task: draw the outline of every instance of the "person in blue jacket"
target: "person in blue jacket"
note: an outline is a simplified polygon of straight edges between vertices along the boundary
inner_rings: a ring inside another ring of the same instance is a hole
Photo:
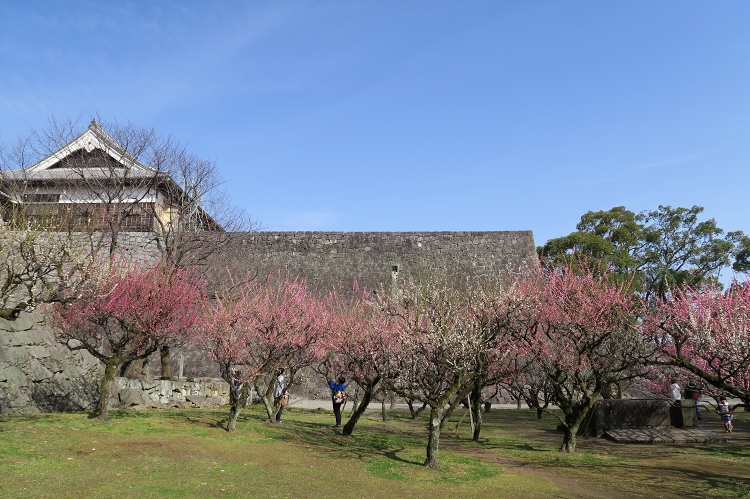
[[[341,428],[341,407],[346,400],[346,389],[345,384],[346,380],[344,376],[339,376],[339,377],[336,383],[333,379],[329,381],[329,387],[331,390],[333,409],[336,421],[335,428]]]

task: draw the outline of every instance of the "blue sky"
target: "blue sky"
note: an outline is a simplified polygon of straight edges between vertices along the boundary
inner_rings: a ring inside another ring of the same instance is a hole
[[[71,0],[56,2],[0,2],[0,139],[8,141],[34,127],[43,127],[48,117],[89,119],[91,113],[156,129],[184,141],[199,155],[217,161],[234,201],[243,205],[270,230],[408,231],[413,230],[533,230],[537,244],[572,231],[583,212],[623,205],[635,211],[697,204],[724,229],[750,231],[746,198],[750,149],[750,3],[694,1],[570,2],[268,1],[85,2]]]

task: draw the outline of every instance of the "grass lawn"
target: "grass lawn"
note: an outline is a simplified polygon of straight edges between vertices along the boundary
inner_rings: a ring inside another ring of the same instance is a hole
[[[230,434],[223,429],[229,410],[111,411],[109,423],[101,423],[84,413],[2,416],[0,422],[0,498],[136,497],[383,498],[454,498],[675,497],[750,497],[750,413],[737,413],[735,429],[726,445],[623,445],[589,437],[579,439],[579,452],[569,456],[556,452],[562,438],[550,416],[538,422],[533,411],[497,410],[486,413],[481,443],[470,442],[467,417],[457,431],[453,431],[462,414],[460,409],[444,430],[437,471],[422,467],[426,442],[426,419],[412,421],[405,412],[390,411],[390,422],[382,423],[375,412],[363,418],[351,438],[333,431],[331,411],[296,410],[285,413],[285,424],[273,426],[263,421],[263,408],[256,406],[243,410],[234,433]],[[719,417],[705,411],[704,426],[722,432]]]

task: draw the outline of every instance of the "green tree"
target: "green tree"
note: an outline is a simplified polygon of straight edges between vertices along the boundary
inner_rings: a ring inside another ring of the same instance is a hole
[[[572,254],[578,252],[606,262],[611,268],[615,278],[635,274],[634,286],[643,287],[649,294],[664,297],[670,288],[688,286],[697,287],[709,282],[717,283],[720,271],[734,262],[733,268],[737,271],[750,271],[750,239],[740,231],[725,233],[717,225],[714,219],[699,221],[699,216],[703,211],[703,207],[697,206],[686,208],[659,205],[658,209],[637,214],[621,206],[605,211],[589,212],[583,215],[576,231],[566,236],[549,240],[538,252],[559,263],[570,263]]]
[[[732,267],[735,272],[750,273],[750,237],[746,236],[740,231],[736,232],[730,233],[735,239],[736,243],[735,260]]]

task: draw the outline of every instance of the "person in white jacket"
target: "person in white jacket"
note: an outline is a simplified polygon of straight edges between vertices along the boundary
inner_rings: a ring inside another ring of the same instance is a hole
[[[668,395],[670,400],[681,400],[681,392],[680,387],[676,380],[672,379],[672,383],[668,389]]]
[[[275,381],[273,394],[274,396],[274,407],[276,411],[276,415],[275,418],[277,423],[281,423],[281,417],[283,409],[286,404],[286,396],[287,382],[284,376],[285,368],[278,368],[277,377]]]

